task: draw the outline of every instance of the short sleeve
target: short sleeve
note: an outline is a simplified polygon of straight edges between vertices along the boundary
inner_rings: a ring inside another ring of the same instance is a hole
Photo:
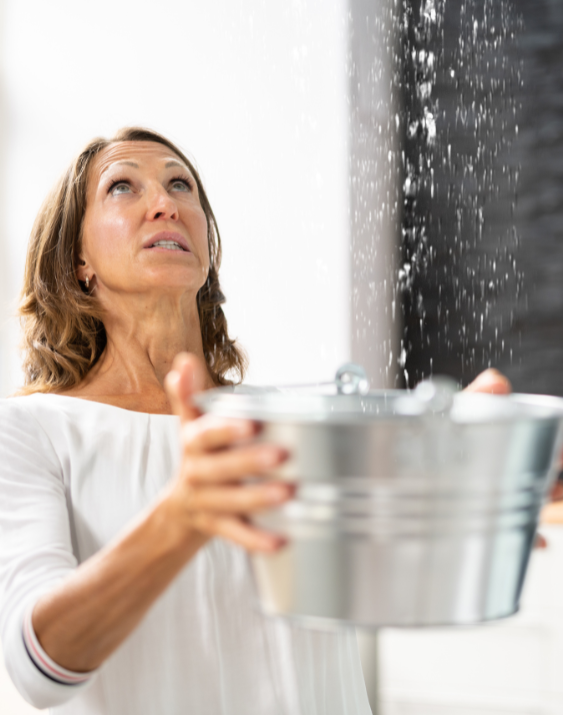
[[[0,634],[6,667],[14,683],[24,698],[35,707],[46,708],[61,704],[69,700],[90,683],[91,679],[70,685],[57,681],[41,670],[30,656],[23,638],[24,618],[41,594],[50,590],[76,568],[77,561],[73,553],[69,518],[61,465],[51,442],[33,413],[22,404],[26,398],[13,398],[0,401]]]

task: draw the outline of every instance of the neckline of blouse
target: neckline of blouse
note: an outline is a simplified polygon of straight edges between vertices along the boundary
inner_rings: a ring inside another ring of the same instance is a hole
[[[148,416],[152,418],[171,418],[177,420],[179,419],[177,415],[172,415],[160,413],[154,413],[132,410],[107,403],[76,396],[68,395],[62,395],[54,393],[33,393],[31,396],[35,397],[39,395],[43,398],[47,397],[68,400],[78,401],[92,405],[104,407],[133,415],[137,415]]]

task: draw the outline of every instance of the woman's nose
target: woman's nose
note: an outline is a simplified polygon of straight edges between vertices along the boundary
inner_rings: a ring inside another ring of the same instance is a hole
[[[178,208],[174,200],[164,188],[151,190],[148,197],[147,220],[157,220],[161,219],[168,220],[174,220],[178,219]]]

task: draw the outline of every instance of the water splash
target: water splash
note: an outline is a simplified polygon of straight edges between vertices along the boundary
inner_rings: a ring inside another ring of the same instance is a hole
[[[505,352],[503,334],[512,324],[515,304],[522,293],[522,275],[517,262],[518,236],[513,223],[520,167],[511,165],[510,146],[518,132],[519,94],[522,84],[522,63],[509,61],[509,50],[522,27],[509,0],[424,0],[417,2],[403,1],[403,77],[405,108],[398,121],[404,126],[402,260],[396,279],[401,292],[405,328],[400,353],[407,357],[399,362],[414,384],[435,370],[468,375],[499,360]]]

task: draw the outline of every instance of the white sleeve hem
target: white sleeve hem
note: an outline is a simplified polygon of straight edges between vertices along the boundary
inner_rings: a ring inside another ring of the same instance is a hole
[[[39,668],[28,651],[23,635],[24,614],[18,618],[12,618],[5,630],[3,643],[6,668],[14,684],[26,701],[38,709],[44,709],[59,706],[73,699],[76,695],[89,687],[96,679],[97,671],[87,674],[74,674],[88,676],[86,680],[69,685],[47,675],[45,671]],[[63,671],[60,666],[56,666],[57,670]]]
[[[96,671],[85,673],[74,672],[64,668],[53,661],[50,657],[44,650],[38,640],[34,631],[32,623],[32,608],[28,608],[24,616],[22,633],[25,647],[28,654],[34,664],[44,675],[58,683],[65,685],[72,686],[87,682],[94,676]]]

